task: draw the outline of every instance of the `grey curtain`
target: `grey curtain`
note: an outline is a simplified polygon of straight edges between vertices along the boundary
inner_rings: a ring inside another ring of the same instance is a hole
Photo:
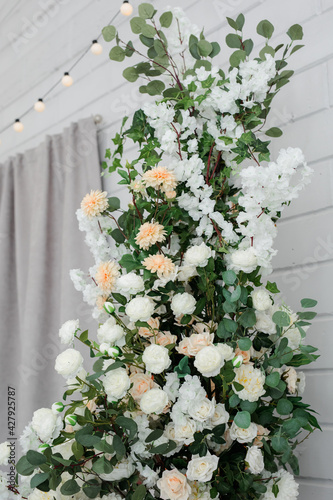
[[[0,368],[1,374],[0,443],[10,437],[7,427],[8,407],[7,397],[8,387],[14,388],[16,404],[15,412],[16,434],[17,438],[37,408],[50,406],[54,401],[61,400],[64,389],[64,381],[54,370],[55,358],[64,347],[59,344],[58,329],[65,320],[78,318],[85,328],[92,326],[90,311],[83,305],[81,294],[76,292],[69,277],[69,269],[76,268],[86,269],[93,263],[84,241],[84,234],[79,231],[75,213],[83,196],[91,189],[100,189],[101,183],[96,127],[92,119],[86,119],[72,125],[61,134],[49,137],[38,147],[11,158],[0,167]]]

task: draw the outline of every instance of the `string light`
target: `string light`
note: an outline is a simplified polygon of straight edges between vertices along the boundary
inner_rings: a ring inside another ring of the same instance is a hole
[[[39,112],[43,112],[45,109],[45,102],[44,104],[43,99],[40,98],[34,105],[34,107],[35,111]]]
[[[68,72],[65,72],[63,77],[62,78],[62,83],[65,87],[69,87],[73,84],[73,80],[71,76],[70,76]]]
[[[22,122],[18,119],[16,119],[13,126],[14,131],[18,132],[22,132],[24,128],[24,126]]]
[[[98,41],[102,36],[101,32],[86,49],[82,52],[69,69],[69,71],[64,73],[63,77],[55,82],[34,105],[25,110],[25,112],[21,114],[21,118],[29,114],[34,110],[40,113],[40,112],[44,111],[45,107],[44,99],[61,83],[66,87],[70,87],[73,83],[73,79],[70,74],[70,73],[85,56],[90,50],[93,54],[98,55],[102,53],[103,49],[102,45]],[[24,126],[20,119],[16,119],[14,123],[10,123],[0,129],[0,135],[4,132],[12,127],[17,132],[23,132]],[[123,4],[129,4],[124,6],[126,13],[125,15],[130,15],[134,9],[127,0]],[[117,10],[115,14],[109,22],[108,26],[112,25],[122,9],[121,10]],[[0,144],[1,146],[1,139]]]
[[[103,48],[101,44],[99,44],[97,40],[93,40],[92,43],[92,45],[90,49],[91,51],[94,55],[98,55],[102,54],[103,50]]]
[[[133,12],[133,8],[131,4],[130,4],[128,0],[124,0],[122,5],[120,9],[121,14],[122,14],[125,16],[130,16]]]

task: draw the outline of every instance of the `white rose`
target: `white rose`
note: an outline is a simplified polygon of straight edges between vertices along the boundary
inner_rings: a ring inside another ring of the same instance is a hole
[[[126,369],[122,368],[117,368],[117,369],[109,371],[102,379],[103,384],[107,397],[110,402],[123,398],[130,386],[130,379],[127,374]]]
[[[195,481],[206,482],[211,480],[214,472],[218,466],[219,458],[215,455],[211,455],[208,451],[208,454],[204,457],[199,457],[199,455],[194,455],[190,461],[187,468],[187,479],[191,481]]]
[[[288,367],[283,373],[282,375],[283,379],[287,384],[288,392],[291,394],[295,394],[297,389],[297,374],[296,370],[292,367]]]
[[[214,427],[218,425],[225,424],[228,422],[229,418],[229,414],[226,410],[224,404],[220,403],[216,404],[214,412],[210,419],[210,424]]]
[[[188,413],[193,419],[198,421],[203,422],[209,419],[214,415],[215,407],[215,401],[211,401],[207,398],[198,398],[193,401],[190,405],[188,409]]]
[[[208,259],[212,256],[212,252],[211,248],[206,245],[205,243],[201,243],[201,245],[195,245],[189,248],[186,252],[184,258],[184,264],[187,265],[197,267],[204,267],[208,264]]]
[[[59,336],[62,344],[69,345],[73,343],[74,339],[74,335],[76,331],[79,327],[79,321],[78,319],[76,320],[70,320],[64,323],[60,329],[59,332]]]
[[[245,463],[246,461],[248,465],[248,469],[251,473],[256,475],[261,473],[264,469],[264,462],[262,453],[260,449],[256,446],[251,446],[253,447],[248,448],[247,453],[245,459]]]
[[[162,478],[157,481],[157,486],[160,490],[160,498],[163,500],[186,500],[189,498],[191,491],[191,487],[187,482],[186,477],[182,474],[176,469],[163,471]]]
[[[107,481],[118,481],[125,478],[129,478],[135,471],[135,468],[133,462],[131,458],[127,458],[116,464],[113,469],[111,473],[107,474],[99,474],[99,476],[102,480]]]
[[[296,328],[289,328],[284,334],[283,332],[282,338],[287,338],[288,340],[288,347],[289,347],[293,350],[297,350],[302,342],[302,337],[300,331]]]
[[[230,429],[230,435],[231,439],[236,440],[240,443],[244,443],[253,441],[253,439],[255,439],[257,435],[257,427],[255,423],[251,422],[250,426],[246,429],[241,428],[236,425],[235,422],[233,422]]]
[[[198,273],[197,272],[196,268],[193,266],[181,266],[179,269],[178,273],[177,278],[179,281],[186,281],[186,282],[192,277],[197,276]]]
[[[287,471],[281,468],[279,471],[273,474],[273,478],[266,485],[267,489],[266,493],[262,496],[262,500],[296,500],[299,494],[299,486],[294,479],[294,477]],[[276,498],[272,491],[273,485],[277,483],[279,488],[279,492]],[[276,481],[278,478],[278,482]]]
[[[172,299],[171,304],[171,308],[175,316],[177,317],[183,314],[185,315],[187,314],[191,314],[194,312],[196,305],[196,301],[194,297],[188,293],[185,292],[180,294],[176,294]]]
[[[240,384],[244,387],[240,392],[233,386],[234,391],[238,395],[240,399],[245,400],[252,402],[258,401],[259,398],[265,394],[264,384],[265,382],[265,375],[260,369],[256,368],[251,364],[242,364],[240,368],[235,368],[236,375],[234,380]]]
[[[10,443],[6,441],[0,444],[0,465],[8,465],[8,460],[10,456]]]
[[[188,445],[194,441],[194,434],[196,431],[196,422],[188,417],[184,417],[179,421],[175,421],[174,433],[176,441],[180,442],[184,442],[184,444]]]
[[[219,374],[221,369],[224,364],[224,359],[219,349],[214,345],[205,347],[199,351],[195,358],[194,365],[201,374],[206,377],[211,377],[215,376]]]
[[[168,349],[165,347],[157,344],[153,344],[145,348],[142,358],[142,361],[145,363],[147,371],[154,374],[160,374],[170,366],[171,362]]]
[[[32,428],[36,433],[42,442],[47,442],[57,437],[60,431],[62,425],[62,421],[60,416],[55,415],[51,409],[45,408],[41,408],[34,412],[31,424]]]
[[[126,313],[129,317],[131,322],[142,321],[146,321],[150,319],[154,311],[154,302],[150,298],[146,297],[136,297],[129,302],[126,306]]]
[[[273,322],[271,314],[266,314],[265,312],[259,311],[255,311],[256,315],[256,323],[255,327],[258,331],[269,334],[275,334],[276,332],[276,324]]]
[[[145,290],[144,282],[141,276],[138,275],[133,272],[128,273],[128,274],[120,276],[117,280],[116,284],[116,288],[121,292],[127,294],[134,295],[141,292]]]
[[[83,360],[82,356],[80,352],[71,348],[66,350],[57,356],[55,363],[55,370],[66,379],[70,378],[74,378],[82,367]]]
[[[169,401],[168,396],[166,392],[158,388],[153,388],[145,393],[142,397],[140,403],[140,407],[143,412],[148,415],[152,413],[158,414],[162,413],[164,409],[167,405]]]
[[[223,343],[220,343],[216,344],[216,346],[219,350],[223,357],[225,361],[228,361],[234,358],[235,354],[233,349],[232,348],[232,347],[227,344]]]
[[[248,249],[244,250],[236,250],[230,254],[230,268],[239,271],[243,271],[246,273],[250,273],[256,269],[257,265],[257,259],[255,251],[253,247],[249,247]]]
[[[251,295],[252,297],[253,307],[258,311],[264,311],[268,309],[272,306],[272,301],[268,292],[264,289],[257,289],[259,290],[254,290]]]
[[[124,329],[119,325],[117,325],[115,319],[111,316],[105,323],[98,328],[97,332],[97,336],[100,343],[104,343],[113,344],[122,338],[125,334]]]

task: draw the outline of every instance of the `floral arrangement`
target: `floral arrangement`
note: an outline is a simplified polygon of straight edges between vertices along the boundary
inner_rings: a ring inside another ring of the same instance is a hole
[[[110,59],[121,61],[135,53],[142,59],[122,74],[131,82],[144,78],[140,91],[156,97],[135,113],[131,126],[117,134],[103,164],[105,171],[120,176],[119,184],[127,187],[132,199],[126,211],[120,208],[120,199],[95,190],[86,195],[77,214],[80,226],[96,261],[87,275],[79,269],[71,271],[71,278],[99,322],[96,340],[89,339],[76,320],[67,321],[59,331],[61,341],[67,348],[56,359],[55,370],[67,380],[64,401],[36,411],[20,439],[25,454],[17,464],[20,482],[6,490],[4,479],[0,483],[0,498],[17,494],[30,500],[71,498],[78,499],[130,500],[259,499],[295,500],[299,490],[292,474],[299,474],[296,446],[319,426],[313,411],[301,398],[305,383],[304,374],[295,369],[316,360],[315,348],[305,344],[306,331],[314,315],[315,300],[302,299],[302,312],[294,312],[280,300],[277,284],[262,278],[270,273],[277,222],[285,206],[295,199],[312,174],[300,150],[292,148],[281,150],[276,160],[270,160],[269,137],[278,137],[283,132],[274,126],[264,132],[272,99],[294,73],[286,69],[288,58],[301,47],[302,29],[298,24],[289,28],[287,43],[273,48],[269,43],[275,27],[267,20],[261,21],[256,28],[266,43],[255,58],[251,58],[254,43],[243,35],[244,15],[227,21],[234,32],[227,35],[225,44],[233,50],[227,74],[211,63],[220,50],[219,43],[207,41],[202,30],[190,24],[180,9],[164,12],[159,18],[152,4],[144,3],[129,24],[145,48],[144,54],[131,42],[125,43],[112,25],[103,29],[104,40],[117,42],[110,52]],[[86,373],[82,355],[73,348],[74,338],[86,345],[95,361],[92,374]],[[123,161],[124,142],[129,139],[137,145],[138,155],[133,161]],[[0,444],[0,463],[8,460],[8,443]]]

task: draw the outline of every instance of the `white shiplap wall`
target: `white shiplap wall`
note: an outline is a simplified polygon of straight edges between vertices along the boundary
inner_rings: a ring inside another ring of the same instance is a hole
[[[333,371],[332,360],[333,338],[332,330],[333,322],[332,282],[333,274],[333,109],[333,0],[168,0],[168,4],[174,6],[181,5],[196,24],[204,25],[210,37],[222,43],[229,30],[224,19],[235,16],[240,12],[246,14],[247,34],[260,44],[263,40],[255,34],[255,26],[262,18],[270,19],[276,27],[273,45],[280,42],[286,29],[294,23],[301,23],[304,27],[306,47],[292,58],[291,67],[297,71],[291,83],[282,90],[275,103],[270,124],[282,126],[285,135],[273,146],[274,154],[283,146],[300,146],[304,151],[308,161],[315,170],[314,180],[297,201],[285,211],[283,220],[279,222],[278,255],[274,260],[275,276],[287,301],[297,309],[300,298],[307,296],[317,298],[319,315],[309,333],[309,341],[320,348],[322,356],[317,364],[306,368],[307,380],[306,398],[318,411],[324,433],[317,432],[304,446],[301,461],[301,500],[317,498],[328,500],[333,498],[333,476],[330,457],[333,440]],[[0,0],[0,128],[15,118],[41,95],[73,62],[84,46],[92,40],[120,4],[120,0],[6,0]],[[73,72],[75,83],[70,89],[56,88],[47,101],[47,110],[41,115],[32,114],[25,118],[25,131],[20,135],[8,130],[1,138],[0,163],[8,157],[38,144],[45,135],[59,132],[70,122],[90,115],[101,114],[104,120],[100,131],[101,157],[118,127],[123,115],[131,113],[138,108],[143,98],[138,92],[138,85],[125,82],[120,75],[126,64],[112,63],[107,58],[108,47],[106,43],[105,52],[99,58],[89,54]],[[117,23],[125,37],[130,38],[128,19],[119,16]],[[228,59],[229,49],[222,49],[217,62],[225,66]],[[105,179],[106,186],[111,193],[121,192],[115,182]],[[153,2],[157,7],[166,4],[161,0]]]

